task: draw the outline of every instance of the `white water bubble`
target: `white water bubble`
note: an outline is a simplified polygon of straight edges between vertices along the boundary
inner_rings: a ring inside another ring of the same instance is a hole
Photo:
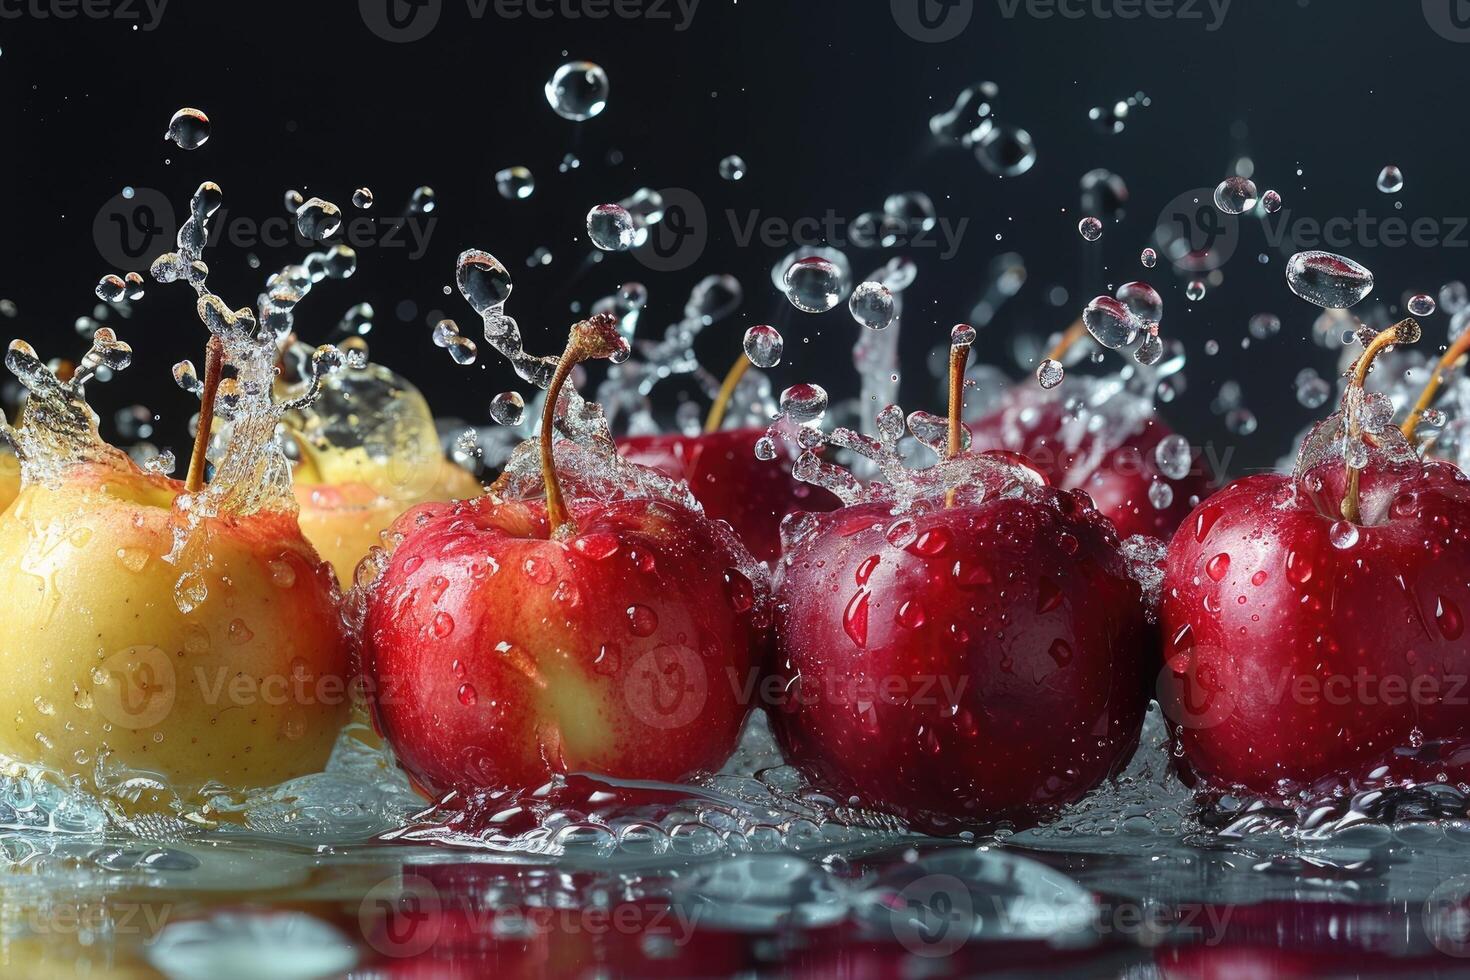
[[[1103,236],[1103,223],[1096,217],[1088,216],[1080,220],[1078,226],[1079,233],[1087,242],[1096,242]]]
[[[977,332],[974,326],[966,323],[962,323],[954,326],[951,331],[950,342],[952,348],[971,346],[976,342]]]
[[[781,335],[774,327],[767,325],[756,325],[748,329],[743,339],[743,350],[750,361],[756,368],[769,369],[779,365],[784,351],[784,341]]]
[[[1281,196],[1276,190],[1272,189],[1265,192],[1262,198],[1262,206],[1266,212],[1272,214],[1276,213],[1281,209],[1283,201]]]
[[[175,112],[169,122],[165,137],[183,150],[195,150],[207,142],[211,134],[211,124],[206,114],[197,108],[184,107]]]
[[[118,302],[126,298],[128,291],[128,286],[122,277],[112,274],[107,274],[100,279],[94,291],[98,298],[105,302],[112,303]]]
[[[1164,351],[1162,339],[1154,332],[1150,332],[1143,340],[1133,353],[1134,359],[1139,363],[1146,366],[1152,366],[1156,364],[1162,359]]]
[[[522,166],[512,166],[496,172],[495,179],[498,193],[505,199],[515,201],[528,199],[533,195],[535,188],[535,180],[532,171]]]
[[[820,386],[815,384],[801,383],[787,388],[781,393],[779,403],[781,412],[797,423],[803,424],[820,420],[827,410],[828,404],[828,393]]]
[[[481,250],[472,249],[464,252],[457,258],[456,279],[459,290],[471,305],[482,317],[502,307],[512,292],[513,284],[508,270],[495,256]]]
[[[987,171],[997,176],[1012,177],[1023,175],[1033,167],[1036,161],[1036,150],[1031,136],[1026,130],[1008,126],[997,126],[992,128],[980,139],[975,148],[976,157]]]
[[[1194,279],[1187,284],[1185,292],[1186,296],[1190,301],[1195,302],[1202,300],[1207,295],[1207,287],[1204,281],[1199,279]]]
[[[733,182],[740,181],[746,175],[747,167],[745,160],[738,155],[731,154],[725,157],[719,162],[718,171],[722,179]]]
[[[318,241],[324,240],[332,235],[341,227],[341,211],[336,205],[317,197],[313,197],[302,204],[296,213],[297,230],[306,238]]]
[[[609,91],[609,79],[603,68],[591,61],[573,61],[561,65],[545,85],[545,96],[552,109],[561,117],[573,121],[583,121],[596,117],[605,109]]]
[[[872,330],[884,330],[892,324],[896,314],[895,300],[892,291],[881,283],[869,281],[858,285],[849,299],[849,311],[856,322]]]
[[[370,209],[373,205],[375,200],[374,195],[370,188],[364,186],[356,189],[353,194],[352,201],[355,207],[365,210]]]
[[[1260,313],[1253,316],[1248,324],[1248,331],[1251,337],[1258,339],[1266,339],[1276,335],[1280,332],[1282,325],[1280,318],[1274,314],[1268,313]]]
[[[841,272],[833,262],[821,256],[814,255],[798,259],[788,267],[783,277],[785,292],[788,299],[797,309],[810,313],[823,313],[833,309],[841,300],[842,278]]]
[[[777,450],[774,441],[768,436],[762,436],[756,442],[754,448],[754,453],[757,459],[764,461],[769,461],[774,460],[777,456]]]
[[[1376,185],[1378,190],[1385,194],[1398,194],[1404,187],[1404,175],[1398,166],[1390,164],[1383,167],[1377,178]]]
[[[1333,523],[1329,529],[1329,538],[1333,546],[1340,550],[1348,550],[1356,546],[1360,538],[1360,533],[1357,526],[1346,520],[1340,520]]]
[[[1098,296],[1091,301],[1083,313],[1084,325],[1093,338],[1103,346],[1112,349],[1122,348],[1134,340],[1140,328],[1138,320],[1124,303],[1112,297]]]
[[[1162,510],[1169,507],[1173,503],[1174,493],[1172,486],[1162,480],[1151,483],[1147,492],[1150,503],[1156,510]]]
[[[627,209],[617,204],[599,204],[589,211],[586,218],[587,233],[592,244],[602,251],[625,251],[633,247],[636,229],[634,221]]]
[[[1298,374],[1296,380],[1296,397],[1299,404],[1308,409],[1316,409],[1326,403],[1331,396],[1332,390],[1331,385],[1314,370],[1309,368]]]
[[[418,187],[412,192],[407,210],[409,215],[415,215],[432,213],[437,207],[437,195],[432,187],[425,185]]]
[[[1176,433],[1166,436],[1156,445],[1154,454],[1155,462],[1161,474],[1170,479],[1179,480],[1188,476],[1193,463],[1192,449],[1185,437]]]
[[[928,195],[917,190],[889,195],[885,200],[883,208],[885,216],[898,224],[906,235],[932,231],[937,225],[937,212],[932,200]]]
[[[1163,317],[1163,301],[1158,292],[1148,282],[1135,281],[1122,284],[1116,292],[1116,299],[1125,304],[1133,315],[1140,320],[1150,323],[1159,323]]]
[[[1152,247],[1145,247],[1140,254],[1140,263],[1145,268],[1151,269],[1155,267],[1157,263],[1157,253]]]
[[[1435,313],[1437,309],[1437,304],[1434,298],[1426,294],[1419,294],[1410,298],[1407,304],[1408,312],[1414,316],[1426,317]]]
[[[1364,266],[1343,256],[1321,251],[1307,251],[1294,254],[1287,264],[1286,274],[1289,287],[1299,297],[1324,309],[1346,309],[1355,305],[1371,293],[1374,287],[1374,275]]]
[[[1255,207],[1258,199],[1257,187],[1249,178],[1238,176],[1232,176],[1219,183],[1214,192],[1214,202],[1219,210],[1228,214],[1239,215]]]
[[[1065,377],[1065,368],[1058,360],[1047,358],[1041,361],[1036,372],[1037,381],[1041,388],[1049,390],[1055,388],[1062,383]]]
[[[521,424],[524,418],[525,404],[523,397],[516,391],[506,391],[495,396],[492,400],[490,406],[490,415],[496,423],[506,426],[517,426]]]

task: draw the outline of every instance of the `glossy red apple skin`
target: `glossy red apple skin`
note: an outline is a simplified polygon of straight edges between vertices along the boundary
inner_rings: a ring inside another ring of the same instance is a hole
[[[1059,488],[1087,490],[1099,511],[1113,521],[1121,539],[1140,533],[1167,540],[1197,504],[1219,488],[1197,446],[1189,474],[1182,479],[1167,481],[1174,495],[1169,506],[1156,509],[1148,495],[1150,486],[1161,477],[1154,455],[1160,442],[1175,432],[1155,413],[1122,441],[1105,450],[1099,436],[1116,437],[1116,432],[1087,433],[1073,446],[1062,434],[1070,419],[1062,393],[1066,385],[1050,393],[1029,385],[1008,390],[1000,407],[969,424],[976,449],[1005,449],[1025,455]]]
[[[742,572],[759,569],[727,529],[676,504],[643,500],[570,504],[578,535],[564,542],[550,540],[544,502],[483,498],[456,504],[427,504],[409,511],[395,526],[405,536],[369,593],[362,637],[363,659],[378,724],[403,767],[430,796],[456,788],[467,793],[536,787],[558,773],[585,772],[627,779],[676,780],[723,763],[733,748],[748,708],[741,684],[765,648],[766,589]]]
[[[840,502],[825,490],[796,480],[791,474],[791,451],[784,440],[775,440],[780,460],[767,462],[754,457],[755,443],[766,433],[760,429],[736,429],[692,436],[670,434],[624,438],[618,441],[619,453],[626,459],[654,469],[676,480],[685,480],[710,519],[727,521],[757,560],[773,562],[781,555],[779,527],[786,514],[801,511],[824,512],[836,509]]]
[[[851,794],[902,817],[917,829],[943,834],[1000,824],[1029,825],[1082,796],[1124,765],[1137,743],[1146,706],[1144,676],[1154,653],[1154,633],[1145,620],[1138,587],[1124,572],[1113,527],[1090,507],[1085,494],[1038,488],[1038,499],[996,499],[947,509],[937,504],[916,520],[915,539],[901,548],[889,541],[896,519],[887,504],[863,504],[820,516],[816,531],[787,553],[777,573],[774,665],[785,697],[768,709],[788,758],[840,798]]]
[[[1321,491],[1313,495],[1284,475],[1257,475],[1237,481],[1195,511],[1169,545],[1160,614],[1165,666],[1159,677],[1160,700],[1182,755],[1177,759],[1187,781],[1285,800],[1301,792],[1330,791],[1370,777],[1429,778],[1443,771],[1453,783],[1470,773],[1470,646],[1463,617],[1470,612],[1470,480],[1447,463],[1372,465],[1362,473],[1362,525],[1352,547],[1335,547],[1333,530],[1346,485],[1345,468],[1333,461],[1309,471],[1306,485],[1320,479]],[[1406,751],[1421,740],[1424,752]]]

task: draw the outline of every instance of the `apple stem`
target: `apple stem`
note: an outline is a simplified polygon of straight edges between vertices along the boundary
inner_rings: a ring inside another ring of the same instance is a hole
[[[1419,338],[1421,330],[1416,320],[1410,317],[1382,331],[1375,336],[1358,359],[1349,382],[1349,389],[1362,390],[1374,360],[1387,348],[1399,343],[1413,343]],[[1359,522],[1361,517],[1359,503],[1361,470],[1349,466],[1347,470],[1347,490],[1340,508],[1343,519],[1355,524]],[[1361,437],[1360,422],[1357,411],[1348,411],[1347,434],[1349,445]]]
[[[196,437],[190,459],[185,488],[188,493],[198,493],[203,491],[207,449],[211,437],[217,394],[221,379],[224,356],[223,344],[218,337],[211,337],[206,349],[206,363]]]
[[[1448,373],[1457,368],[1470,352],[1470,330],[1467,330],[1452,344],[1440,360],[1431,379],[1422,392],[1400,429],[1408,440],[1413,440],[1422,415],[1435,401]]]
[[[539,446],[541,471],[545,492],[547,515],[553,538],[560,538],[575,534],[576,529],[566,504],[554,463],[553,446],[555,439],[555,415],[561,392],[576,365],[586,360],[597,358],[617,359],[628,352],[628,343],[617,331],[617,319],[609,314],[600,314],[574,324],[570,330],[568,343],[547,390],[545,407],[542,415]]]
[[[750,359],[742,354],[731,367],[726,376],[705,420],[703,432],[712,433],[719,431],[739,383],[751,366]]]
[[[1046,356],[1047,359],[1060,362],[1066,354],[1087,332],[1083,319],[1079,317],[1066,331]]]
[[[960,455],[963,446],[963,425],[962,416],[965,381],[965,372],[970,351],[970,343],[951,344],[949,364],[948,423],[947,458],[952,459]],[[951,489],[946,496],[946,507],[953,507],[957,494],[957,489]]]

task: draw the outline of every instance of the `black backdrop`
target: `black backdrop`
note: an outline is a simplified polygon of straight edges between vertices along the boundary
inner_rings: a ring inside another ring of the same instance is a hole
[[[1062,327],[1091,295],[1144,273],[1136,260],[1162,209],[1182,192],[1215,185],[1242,154],[1254,160],[1257,183],[1281,192],[1293,219],[1367,216],[1341,250],[1374,268],[1385,303],[1468,276],[1470,195],[1461,97],[1470,78],[1470,4],[1450,0],[1246,0],[1176,0],[742,0],[701,0],[689,21],[674,1],[544,0],[533,18],[518,3],[379,0],[283,3],[168,2],[157,19],[140,0],[0,0],[0,165],[5,193],[0,291],[20,312],[0,327],[54,357],[83,348],[72,322],[92,310],[97,277],[118,268],[120,242],[138,250],[139,220],[127,240],[105,214],[125,186],[162,192],[179,212],[200,179],[220,182],[231,220],[281,219],[287,187],[347,204],[354,186],[376,191],[375,218],[397,217],[415,186],[432,185],[439,205],[424,249],[385,242],[362,247],[356,278],[322,285],[301,310],[303,333],[322,339],[350,304],[367,300],[378,310],[372,353],[425,387],[439,412],[485,422],[489,398],[516,380],[492,355],[466,371],[432,346],[426,318],[436,310],[472,322],[458,295],[444,296],[458,251],[473,244],[498,254],[516,275],[513,309],[538,353],[558,349],[572,301],[590,302],[629,278],[648,284],[646,331],[675,320],[691,285],[708,272],[732,272],[747,287],[743,311],[700,339],[700,352],[717,371],[738,351],[740,332],[756,321],[777,323],[788,341],[777,383],[818,379],[839,395],[855,389],[847,352],[856,328],[842,308],[819,318],[796,313],[771,288],[767,270],[784,249],[738,242],[727,217],[853,218],[895,191],[925,190],[948,221],[969,220],[956,254],[915,248],[920,277],[909,294],[904,401],[912,408],[934,396],[921,358],[977,300],[995,254],[1022,253],[1031,277],[980,341],[1001,362],[1014,332]],[[1307,364],[1329,371],[1334,356],[1306,339],[1316,311],[1286,292],[1282,251],[1248,218],[1221,285],[1196,305],[1184,301],[1184,281],[1161,266],[1148,277],[1166,296],[1165,334],[1183,339],[1191,355],[1189,394],[1170,410],[1198,441],[1240,442],[1236,468],[1270,464],[1312,413],[1295,404],[1291,379]],[[691,188],[709,213],[709,244],[688,268],[658,272],[623,254],[590,266],[581,221],[589,206],[646,186]],[[139,353],[134,368],[93,396],[102,414],[138,401],[162,415],[157,442],[181,448],[192,401],[168,382],[168,366],[203,345],[187,288],[152,285],[122,329]],[[925,121],[978,79],[999,83],[998,117],[1033,134],[1039,160],[1026,176],[998,181],[962,149],[936,147]],[[546,78],[568,57],[599,61],[612,79],[608,110],[580,126],[554,116],[541,93]],[[265,271],[301,257],[299,248],[223,245],[210,255],[216,287],[235,305],[253,304]],[[1091,246],[1077,235],[1080,175],[1097,166],[1123,174],[1132,193],[1124,217]],[[1261,430],[1242,442],[1207,407],[1224,379],[1238,379]],[[187,153],[160,139],[171,113],[184,104],[205,109],[215,126],[205,147]],[[1122,134],[1105,135],[1087,122],[1088,109],[1143,91],[1153,104],[1133,111]],[[1383,217],[1429,218],[1438,247],[1378,242]],[[539,184],[532,200],[510,203],[495,192],[494,172],[513,163],[531,167]],[[1281,336],[1240,349],[1250,315],[1269,310],[1285,321]],[[1408,183],[1396,198],[1375,191],[1375,175],[1389,161],[1402,167]],[[743,182],[722,182],[716,164],[732,152],[749,161]],[[891,253],[852,252],[859,277]],[[544,245],[554,262],[531,270],[524,259]],[[392,2],[404,33],[395,41],[383,11]],[[1442,313],[1426,323],[1436,344],[1448,326]],[[557,164],[571,151],[583,165],[564,175]],[[937,27],[914,27],[921,2]],[[1047,299],[1053,286],[1069,291],[1061,309]]]

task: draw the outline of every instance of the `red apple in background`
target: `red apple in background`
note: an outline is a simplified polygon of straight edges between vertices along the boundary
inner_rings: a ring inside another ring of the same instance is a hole
[[[431,794],[538,787],[556,773],[583,772],[630,779],[676,780],[723,763],[732,750],[748,707],[738,695],[762,648],[765,589],[755,563],[729,530],[673,501],[642,499],[564,501],[548,443],[539,447],[546,499],[519,500],[488,497],[455,505],[427,504],[407,513],[394,528],[404,536],[368,595],[362,641],[378,721],[405,769]],[[609,316],[579,323],[549,391],[542,432],[550,432],[559,392],[575,362],[626,348]]]
[[[631,461],[657,470],[674,479],[684,480],[710,519],[727,521],[754,556],[761,561],[774,561],[781,554],[780,525],[784,516],[797,511],[827,512],[839,506],[838,500],[825,490],[795,480],[791,475],[789,450],[777,442],[785,466],[757,460],[754,445],[765,433],[762,429],[747,428],[709,432],[694,436],[671,434],[622,438],[618,443],[619,453]]]
[[[1309,436],[1308,450],[1342,438],[1364,438],[1370,453],[1356,476],[1343,462],[1340,444],[1299,476],[1261,475],[1237,481],[1198,509],[1169,544],[1160,621],[1166,644],[1161,701],[1181,750],[1185,776],[1214,787],[1282,799],[1347,787],[1359,780],[1434,779],[1442,772],[1452,783],[1470,777],[1470,651],[1464,632],[1470,597],[1470,479],[1449,463],[1419,461],[1398,430],[1388,427],[1369,435],[1351,417],[1335,416]],[[1409,321],[1381,333],[1361,359],[1344,404],[1356,401],[1373,356],[1389,343],[1416,340],[1418,326]]]

